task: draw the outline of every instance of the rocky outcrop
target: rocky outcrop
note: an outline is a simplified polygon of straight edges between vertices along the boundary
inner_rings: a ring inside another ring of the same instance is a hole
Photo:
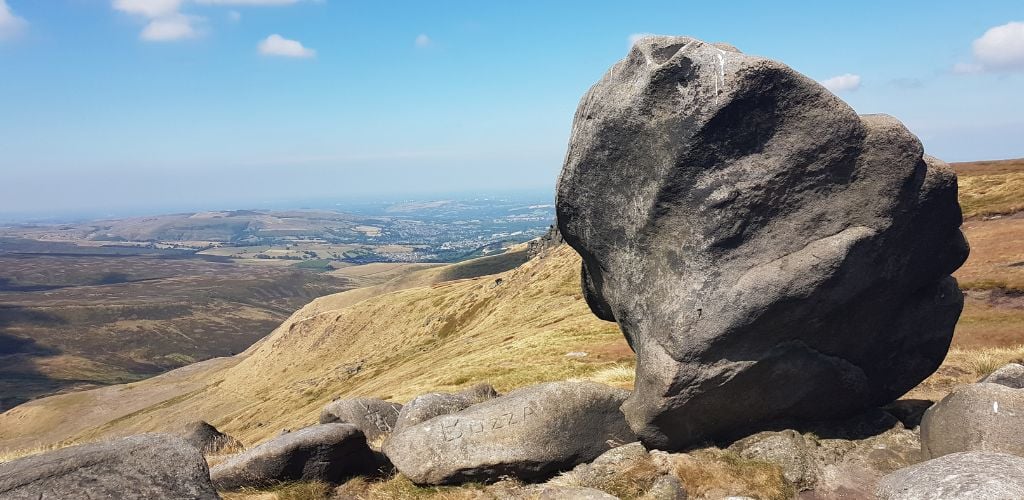
[[[497,397],[498,394],[490,384],[478,384],[458,393],[432,393],[421,395],[410,401],[402,407],[394,426],[394,432],[400,432],[404,429],[441,415],[445,415],[457,412],[476,404]]]
[[[186,499],[215,499],[219,498],[211,483],[206,462],[199,451],[181,438],[166,434],[144,434],[121,439],[66,448],[0,464],[0,498],[12,500],[60,500],[74,498],[103,499],[144,499],[163,498]]]
[[[562,235],[583,257],[583,289],[592,311],[604,320],[616,320],[637,357],[635,390],[622,408],[644,443],[664,450],[757,428],[780,419],[832,419],[891,402],[931,374],[944,358],[964,299],[950,273],[963,263],[969,250],[959,228],[961,220],[955,173],[941,161],[924,155],[920,141],[894,118],[882,115],[860,116],[821,85],[780,63],[686,37],[645,37],[583,97],[575,117],[569,148],[557,188],[557,220]]]
[[[567,381],[541,384],[517,390],[506,395],[477,404],[458,412],[436,417],[393,434],[384,444],[383,451],[400,472],[418,484],[450,484],[469,481],[492,481],[506,475],[525,480],[536,480],[591,460],[612,447],[635,440],[619,409],[629,392],[590,382]]]
[[[992,383],[1016,389],[1020,389],[1024,388],[1024,365],[1016,363],[1010,363],[996,370],[979,381],[979,383]]]
[[[984,451],[1001,452],[1024,456],[1024,390],[991,383],[978,383],[959,387],[924,413],[921,425],[922,450],[928,458],[936,458],[950,453],[970,451]]]
[[[356,398],[354,399],[340,399],[332,402],[323,409],[319,418],[319,423],[323,424],[332,423],[345,423],[355,425],[365,435],[368,442],[377,443],[392,432],[402,408],[401,404],[370,398]]]
[[[959,452],[896,471],[883,479],[877,490],[877,497],[881,500],[985,499],[1024,499],[1024,458],[1007,454],[987,452]]]
[[[528,242],[527,251],[528,258],[532,259],[565,242],[558,229],[557,225],[552,225],[544,235]]]
[[[260,487],[288,481],[321,481],[329,483],[337,483],[346,478],[360,474],[374,473],[377,461],[367,444],[365,436],[356,426],[349,424],[329,423],[314,426],[287,433],[232,457],[210,469],[210,476],[218,489],[229,490],[244,487]]]
[[[214,426],[204,421],[198,421],[187,424],[178,433],[184,440],[205,454],[215,454],[227,450],[238,451],[242,449],[241,443],[231,436],[221,432]]]

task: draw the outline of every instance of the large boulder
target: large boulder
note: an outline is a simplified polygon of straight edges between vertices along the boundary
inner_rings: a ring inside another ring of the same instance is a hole
[[[543,478],[593,459],[614,446],[635,440],[619,408],[629,392],[591,382],[567,381],[541,384],[517,390],[501,397],[480,403],[458,412],[436,417],[393,434],[385,443],[383,451],[400,472],[418,484],[450,484],[469,481],[492,481],[506,475],[529,481]]]
[[[1024,457],[1024,390],[991,383],[962,385],[926,411],[921,422],[921,435],[922,449],[927,458],[934,458],[955,452],[974,451],[988,451],[1010,453]]]
[[[144,434],[126,438],[71,447],[0,464],[0,498],[6,499],[57,500],[75,498],[102,499],[147,499],[162,498],[187,499],[219,499],[210,480],[207,464],[199,451],[181,438],[165,434]]]
[[[1008,454],[987,452],[961,452],[951,454],[896,471],[883,478],[876,491],[877,497],[881,500],[985,499],[1007,500],[1024,498],[1024,458]]]
[[[361,430],[369,442],[375,443],[380,441],[392,432],[402,407],[401,404],[370,398],[356,398],[352,399],[339,399],[328,404],[322,411],[319,418],[319,423],[323,424],[332,423],[346,423],[354,425]]]
[[[497,393],[490,384],[478,384],[457,393],[431,393],[418,396],[402,406],[394,426],[394,432],[399,432],[403,429],[420,423],[441,415],[451,414],[462,410],[472,405],[497,397]]]
[[[356,426],[350,424],[330,423],[310,427],[287,433],[232,457],[210,469],[210,476],[218,489],[229,490],[244,487],[261,487],[289,481],[320,481],[330,483],[337,483],[354,475],[374,472],[377,464],[376,458],[368,447],[365,436]]]
[[[924,155],[921,142],[896,119],[882,115],[861,116],[821,85],[780,63],[686,37],[645,37],[584,96],[575,116],[569,148],[557,188],[557,219],[561,234],[583,257],[583,286],[586,300],[597,317],[617,322],[637,356],[636,388],[622,409],[644,443],[663,450],[756,428],[777,419],[834,419],[893,401],[935,371],[946,354],[964,299],[950,273],[964,262],[969,250],[962,234],[955,173],[943,162]]]
[[[198,449],[205,454],[214,454],[221,453],[225,451],[237,451],[242,449],[242,444],[232,436],[222,433],[214,426],[204,421],[196,421],[185,425],[178,433],[184,440]]]

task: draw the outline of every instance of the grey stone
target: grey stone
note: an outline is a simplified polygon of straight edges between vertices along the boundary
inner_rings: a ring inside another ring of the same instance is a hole
[[[836,419],[891,402],[925,379],[944,360],[964,298],[950,274],[967,259],[954,171],[941,161],[924,155],[920,141],[894,118],[882,115],[861,116],[819,84],[778,62],[725,49],[690,38],[653,36],[642,39],[587,92],[577,110],[565,163],[558,182],[556,208],[560,234],[583,257],[583,294],[597,317],[617,322],[637,357],[635,390],[622,408],[632,427],[649,448],[674,449],[785,419]]]
[[[450,484],[469,481],[493,481],[503,476],[511,476],[528,481],[541,479],[597,457],[612,447],[635,440],[619,408],[629,392],[590,382],[567,381],[541,384],[516,390],[504,396],[479,403],[459,412],[439,416],[394,433],[384,444],[383,451],[399,471],[417,484]]]
[[[527,254],[530,259],[537,257],[562,244],[564,241],[558,229],[557,225],[552,225],[544,235],[528,242]]]
[[[924,413],[921,425],[922,450],[927,458],[936,458],[950,453],[968,451],[989,451],[1010,453],[1024,456],[1024,390],[1010,388],[1002,385],[987,383],[960,386]]]
[[[227,490],[243,487],[260,487],[288,481],[318,481],[337,483],[353,475],[373,473],[377,465],[377,459],[369,448],[361,431],[353,424],[328,423],[297,430],[273,439],[232,457],[210,469],[210,476],[218,489]]]
[[[1010,363],[998,369],[980,380],[979,383],[993,383],[1016,389],[1020,389],[1024,388],[1024,365],[1014,363]]]
[[[855,441],[832,439],[820,440],[815,451],[815,459],[817,466],[817,481],[812,489],[802,494],[801,498],[820,498],[824,499],[839,498],[872,498],[874,490],[882,477],[896,470],[918,463],[922,460],[920,449],[920,441],[916,433],[902,428],[897,428],[869,438]]]
[[[792,483],[800,490],[812,489],[817,481],[817,465],[814,459],[814,443],[809,442],[803,435],[793,430],[767,431],[749,436],[730,445],[728,449],[745,458],[773,463],[780,466],[786,479]]]
[[[219,498],[210,480],[206,461],[197,449],[179,437],[166,434],[144,434],[120,439],[70,447],[0,464],[0,499],[58,500],[75,498],[102,499],[214,499]]]
[[[619,498],[594,488],[582,487],[558,486],[545,484],[530,486],[522,489],[515,497],[518,498],[527,498],[531,500],[617,500]]]
[[[657,478],[649,489],[641,496],[641,500],[685,500],[689,497],[682,483],[676,475],[665,474]]]
[[[987,452],[957,452],[893,472],[882,479],[877,489],[877,497],[881,500],[918,500],[957,499],[1014,500],[1024,498],[1024,458],[1008,454]]]
[[[497,397],[498,394],[491,385],[484,383],[475,385],[457,393],[431,393],[418,396],[402,407],[395,422],[395,432],[399,432],[403,429],[420,423],[441,415],[445,415],[457,412],[476,404]]]
[[[214,454],[219,453],[224,450],[232,450],[237,451],[242,449],[241,443],[233,437],[221,432],[214,426],[204,421],[197,421],[185,425],[178,433],[182,438],[205,454]]]
[[[324,407],[319,418],[319,423],[344,423],[356,425],[370,443],[377,443],[393,431],[398,416],[402,408],[401,404],[370,398],[356,398],[352,399],[340,399],[332,402]]]

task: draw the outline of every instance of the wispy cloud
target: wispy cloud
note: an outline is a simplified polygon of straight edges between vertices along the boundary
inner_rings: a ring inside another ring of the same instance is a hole
[[[198,37],[199,33],[196,25],[204,21],[202,17],[186,15],[181,13],[182,0],[112,0],[113,9],[129,14],[145,18],[149,20],[140,33],[139,38],[146,41],[159,42],[166,42]]]
[[[15,15],[8,6],[5,0],[0,0],[0,40],[7,38],[11,38],[20,34],[27,27],[28,23],[22,18]]]
[[[983,35],[972,42],[972,49],[973,61],[956,63],[952,69],[954,73],[965,74],[988,72],[996,72],[1019,71],[1024,70],[1024,22],[1010,22],[1005,24],[988,29]]]
[[[243,6],[249,5],[252,6],[261,6],[290,5],[298,3],[301,0],[194,0],[197,4],[210,5]]]
[[[259,53],[270,56],[277,56],[299,58],[311,58],[315,56],[315,50],[304,47],[299,41],[287,39],[278,34],[272,34],[260,42],[258,46]]]
[[[429,36],[425,34],[421,34],[416,37],[413,44],[417,47],[423,48],[431,46],[433,42]]]
[[[840,92],[855,91],[860,88],[862,80],[859,75],[850,73],[836,76],[826,79],[820,83],[832,92]]]

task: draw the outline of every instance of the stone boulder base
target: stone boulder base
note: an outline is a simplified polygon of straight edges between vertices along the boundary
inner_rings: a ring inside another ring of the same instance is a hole
[[[319,423],[323,424],[332,423],[345,423],[354,425],[362,431],[368,441],[372,443],[378,442],[390,434],[393,430],[399,414],[402,408],[401,404],[370,398],[358,398],[354,399],[339,399],[328,404],[323,410],[319,418]]]
[[[126,438],[71,447],[0,464],[0,498],[9,500],[118,499],[215,499],[219,498],[211,483],[206,463],[199,451],[181,438],[165,434],[144,434]]]
[[[1024,458],[1008,454],[987,452],[960,452],[954,453],[894,472],[883,478],[876,492],[880,500],[995,499],[1024,499]]]
[[[1024,390],[991,383],[980,383],[961,386],[925,412],[921,425],[922,449],[927,458],[936,458],[950,453],[970,451],[986,451],[1010,453],[1024,457]]]
[[[860,115],[815,81],[778,62],[690,38],[658,36],[641,39],[580,101],[557,191],[557,222],[564,239],[583,256],[583,293],[595,315],[617,322],[637,356],[636,388],[622,409],[645,445],[659,449],[674,449],[713,438],[737,437],[783,419],[815,420],[840,418],[893,401],[931,374],[945,357],[964,300],[951,273],[963,263],[969,251],[960,229],[961,219],[955,174],[944,162],[924,155],[920,141],[894,118],[882,115]]]
[[[356,426],[349,424],[332,423],[318,425],[287,433],[232,457],[210,469],[210,476],[218,489],[229,490],[245,487],[260,487],[288,481],[321,481],[329,483],[337,483],[354,475],[371,473],[375,470],[377,462],[362,433]]]
[[[541,384],[513,391],[507,395],[477,404],[456,413],[436,417],[393,434],[385,443],[383,451],[399,471],[417,484],[449,484],[471,481],[492,481],[504,476],[512,476],[526,481],[541,479],[593,459],[612,447],[635,440],[619,408],[629,392],[590,382],[568,381]]]

